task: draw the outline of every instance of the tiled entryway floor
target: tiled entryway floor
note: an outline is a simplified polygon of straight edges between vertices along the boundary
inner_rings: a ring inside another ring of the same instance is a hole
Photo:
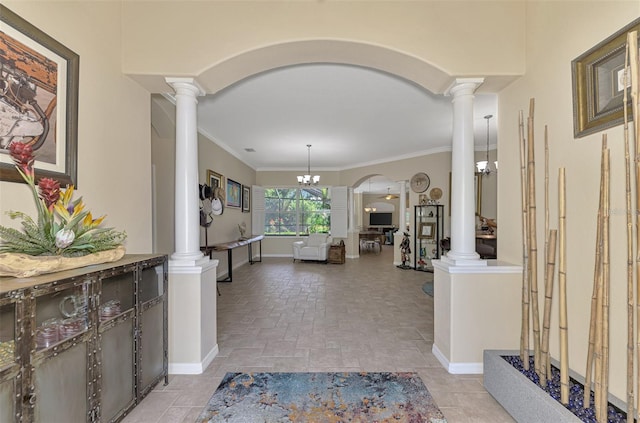
[[[141,402],[124,421],[128,423],[149,422],[194,422],[226,372],[254,372],[411,371],[418,373],[449,422],[513,422],[510,416],[482,387],[482,375],[452,375],[446,372],[431,352],[433,340],[433,299],[421,291],[428,274],[411,270],[403,270],[393,266],[393,246],[384,246],[382,254],[367,253],[342,265],[307,262],[294,264],[291,258],[264,258],[262,263],[243,266],[234,271],[233,282],[218,284],[222,295],[218,297],[218,338],[219,354],[203,374],[194,376],[170,375],[168,386],[160,385]]]

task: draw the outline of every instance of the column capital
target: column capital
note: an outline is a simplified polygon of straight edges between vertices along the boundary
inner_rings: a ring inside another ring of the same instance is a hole
[[[175,90],[176,94],[191,94],[195,97],[204,96],[206,93],[199,83],[193,78],[187,77],[166,77],[165,79],[166,83],[172,87]]]
[[[455,96],[463,94],[473,94],[478,87],[484,82],[484,78],[456,78],[451,85],[447,89],[444,94],[447,96],[451,95]]]

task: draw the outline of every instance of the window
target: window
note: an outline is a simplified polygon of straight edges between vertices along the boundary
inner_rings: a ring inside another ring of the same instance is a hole
[[[272,236],[281,236],[286,235],[293,236],[321,232],[328,233],[330,229],[331,202],[328,188],[264,188],[265,218],[264,223],[265,227],[264,234]]]

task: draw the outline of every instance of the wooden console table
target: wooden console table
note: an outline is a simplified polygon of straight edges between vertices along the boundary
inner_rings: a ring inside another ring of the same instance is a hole
[[[200,248],[204,254],[208,254],[211,259],[212,257],[212,252],[215,251],[219,252],[222,251],[227,251],[228,277],[217,282],[232,282],[232,253],[233,249],[244,246],[248,246],[248,258],[251,265],[257,262],[262,262],[262,251],[261,242],[265,235],[255,235],[250,238],[233,241],[207,246],[201,246]],[[252,244],[258,241],[259,247],[259,259],[254,260],[252,253]]]

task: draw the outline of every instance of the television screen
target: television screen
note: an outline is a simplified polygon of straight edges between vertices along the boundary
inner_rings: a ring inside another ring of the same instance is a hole
[[[370,225],[373,226],[392,226],[392,213],[371,213],[370,216]]]

